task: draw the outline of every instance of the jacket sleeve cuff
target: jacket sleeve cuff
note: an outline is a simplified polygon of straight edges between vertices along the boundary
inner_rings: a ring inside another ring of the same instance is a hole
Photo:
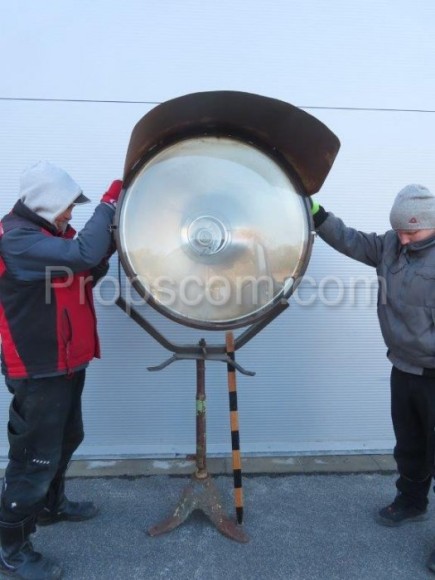
[[[313,219],[314,225],[316,229],[321,226],[328,216],[329,215],[327,211],[320,204],[319,208],[313,217]]]

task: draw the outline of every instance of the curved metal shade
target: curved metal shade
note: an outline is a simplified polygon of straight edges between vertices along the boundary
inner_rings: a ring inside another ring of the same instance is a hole
[[[135,174],[123,195],[118,210],[118,245],[123,266],[139,293],[165,315],[181,323],[199,328],[222,329],[247,325],[266,315],[280,299],[290,295],[308,263],[312,242],[307,201],[296,190],[287,173],[269,156],[250,144],[229,137],[199,136],[174,143],[150,158]]]

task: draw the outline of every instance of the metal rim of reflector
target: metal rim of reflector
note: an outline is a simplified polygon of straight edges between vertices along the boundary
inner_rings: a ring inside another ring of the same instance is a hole
[[[117,215],[118,250],[123,267],[139,295],[164,315],[184,325],[212,330],[236,328],[251,324],[267,316],[280,300],[288,298],[295,289],[308,264],[312,243],[311,221],[307,199],[298,193],[289,175],[272,157],[252,144],[232,137],[196,136],[177,141],[149,157],[135,173],[120,199]]]

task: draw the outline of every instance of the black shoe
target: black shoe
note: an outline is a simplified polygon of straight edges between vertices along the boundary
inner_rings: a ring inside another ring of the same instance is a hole
[[[430,571],[435,573],[435,550],[433,550],[430,555],[427,561],[427,566]]]
[[[379,511],[377,517],[377,521],[379,524],[391,527],[396,527],[409,522],[416,522],[426,520],[428,517],[426,508],[422,509],[408,503],[396,499],[393,503]]]
[[[33,550],[33,545],[29,542],[26,544],[22,545],[20,551],[11,558],[7,559],[3,553],[0,553],[0,574],[22,580],[58,580],[62,575],[62,570],[60,566]]]
[[[93,518],[98,514],[99,510],[93,502],[73,502],[65,498],[57,509],[53,511],[45,508],[38,514],[37,520],[37,524],[41,526],[47,526],[62,521],[78,522],[87,520]]]
[[[58,580],[62,576],[62,571],[61,567],[34,550],[32,544],[29,539],[29,535],[34,532],[34,518],[31,516],[25,520],[15,523],[0,522],[0,536],[1,540],[0,561],[0,574],[22,580]]]

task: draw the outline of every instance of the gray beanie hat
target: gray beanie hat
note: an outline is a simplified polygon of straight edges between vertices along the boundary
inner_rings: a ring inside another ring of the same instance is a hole
[[[390,213],[390,222],[393,229],[411,231],[426,229],[435,229],[435,197],[426,187],[416,184],[411,184],[406,186],[397,194]]]
[[[84,195],[79,185],[71,178],[69,174],[62,169],[47,161],[40,161],[23,172],[20,181],[20,196],[22,201],[27,207],[46,220],[54,224],[56,218],[67,209],[70,205],[90,202],[90,199]]]

